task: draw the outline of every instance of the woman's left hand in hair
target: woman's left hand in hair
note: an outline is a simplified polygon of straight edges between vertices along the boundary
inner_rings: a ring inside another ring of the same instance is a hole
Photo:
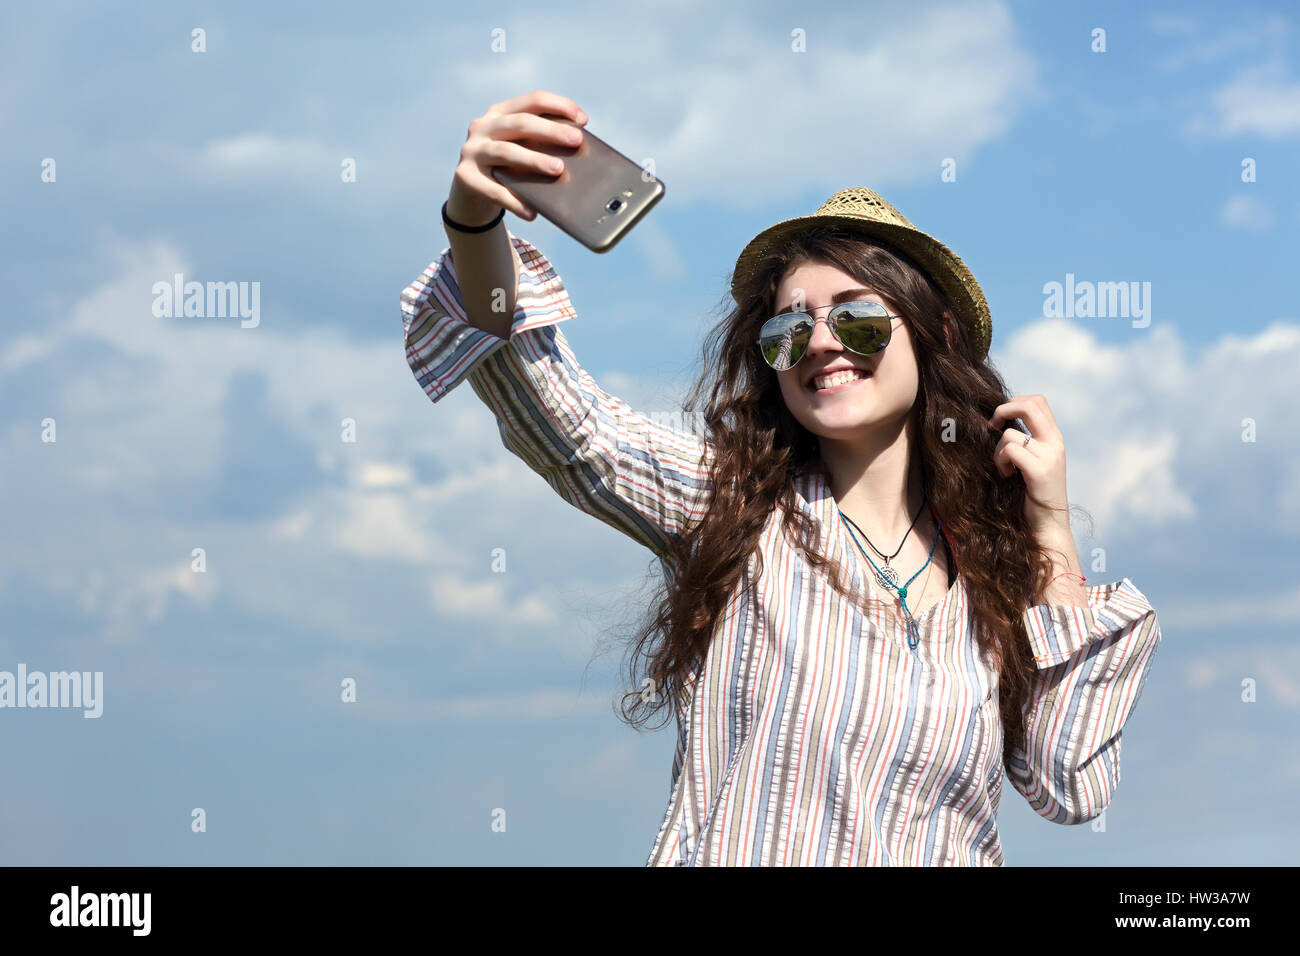
[[[1030,525],[1042,540],[1058,539],[1062,535],[1071,540],[1066,482],[1066,460],[1064,440],[1045,397],[1038,394],[1013,397],[997,407],[988,423],[990,430],[1003,429],[993,460],[1000,475],[1007,478],[1019,469],[1027,488],[1025,508]],[[1018,416],[1027,427],[1031,437],[1026,446],[1024,432],[1007,423]]]

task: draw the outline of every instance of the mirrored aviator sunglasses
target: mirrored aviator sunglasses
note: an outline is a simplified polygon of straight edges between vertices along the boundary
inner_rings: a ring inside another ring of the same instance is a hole
[[[883,305],[873,302],[851,302],[834,306],[827,318],[829,330],[845,348],[860,355],[871,355],[883,350],[890,341],[893,319],[902,317],[890,314]],[[760,329],[758,344],[765,360],[775,371],[787,370],[799,362],[806,353],[816,322],[808,312],[791,312],[776,316],[766,321]]]

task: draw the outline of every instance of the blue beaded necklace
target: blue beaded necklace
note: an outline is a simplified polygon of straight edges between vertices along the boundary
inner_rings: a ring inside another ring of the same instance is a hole
[[[936,521],[936,534],[925,564],[902,585],[898,585],[883,573],[862,547],[846,517],[837,505],[837,512],[851,539],[876,572],[876,576],[881,585],[895,589],[901,602],[906,619],[909,649],[915,650],[920,640],[919,626],[907,605],[906,600],[909,585],[929,564],[941,532],[941,523],[937,515],[934,516]]]

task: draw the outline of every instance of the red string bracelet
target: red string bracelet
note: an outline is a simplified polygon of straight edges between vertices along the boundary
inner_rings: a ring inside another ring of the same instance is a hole
[[[1086,577],[1074,572],[1070,572],[1063,572],[1053,577],[1048,583],[1048,587],[1058,578],[1062,576],[1071,574],[1079,578],[1081,583],[1086,582]]]

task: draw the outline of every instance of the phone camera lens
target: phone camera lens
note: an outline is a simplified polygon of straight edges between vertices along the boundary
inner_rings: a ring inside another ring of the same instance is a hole
[[[622,209],[624,204],[622,200],[615,197],[606,204],[606,209],[613,213],[617,213]]]

